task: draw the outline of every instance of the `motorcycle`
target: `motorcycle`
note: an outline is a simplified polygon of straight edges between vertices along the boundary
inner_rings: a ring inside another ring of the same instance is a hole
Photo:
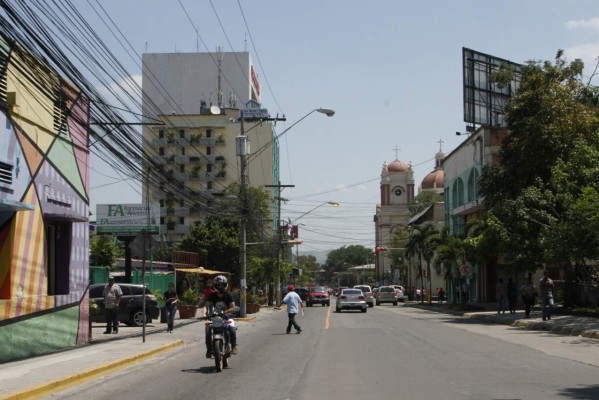
[[[223,368],[227,368],[229,362],[228,360],[231,356],[231,350],[229,329],[236,329],[234,320],[226,315],[222,309],[215,308],[213,312],[208,316],[205,324],[209,327],[211,333],[212,347],[212,354],[214,358],[217,372],[221,372]]]

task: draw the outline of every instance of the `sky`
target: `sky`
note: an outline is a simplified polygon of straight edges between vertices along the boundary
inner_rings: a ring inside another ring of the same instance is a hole
[[[288,122],[276,124],[278,134],[316,108],[330,108],[336,112],[332,118],[315,112],[288,131],[281,139],[281,184],[296,186],[283,190],[282,220],[296,220],[300,225],[301,252],[328,250],[350,245],[374,246],[374,213],[380,200],[379,185],[382,166],[397,159],[412,164],[417,187],[434,166],[434,155],[441,149],[447,155],[465,139],[455,132],[466,132],[463,114],[462,47],[468,48],[518,63],[534,60],[553,60],[558,49],[564,49],[567,59],[582,58],[586,66],[585,73],[589,79],[599,55],[599,1],[507,0],[470,1],[328,0],[283,1],[279,0],[101,0],[102,6],[137,53],[206,52],[222,47],[224,51],[249,51],[262,88],[262,104],[272,114],[284,114]],[[91,209],[94,213],[96,203],[141,203],[140,184],[120,176],[108,165],[94,158],[91,173]],[[121,47],[90,6],[98,8],[97,1],[75,2],[80,11],[136,81],[141,79],[141,69]],[[340,207],[333,207],[325,202],[338,202]]]

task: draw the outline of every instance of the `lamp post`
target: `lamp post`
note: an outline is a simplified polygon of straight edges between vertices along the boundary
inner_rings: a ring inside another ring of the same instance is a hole
[[[246,177],[247,164],[260,154],[297,124],[315,112],[322,113],[331,118],[336,112],[331,109],[318,108],[311,111],[295,122],[259,149],[253,155],[248,155],[247,136],[246,138],[243,125],[244,119],[243,110],[240,110],[240,117],[241,127],[240,135],[236,137],[237,149],[237,154],[240,158],[240,186],[241,208],[240,239],[240,261],[241,265],[240,280],[240,313],[242,317],[246,317],[246,275],[247,269],[246,216],[247,210]],[[279,239],[278,248],[277,261],[279,273],[277,279],[277,308],[280,304],[280,262],[281,244]],[[279,207],[277,226],[279,230],[276,237],[280,239],[280,203]],[[279,193],[278,197],[280,202],[280,192],[284,185],[279,184],[277,185],[265,185],[279,188]],[[283,118],[265,118],[264,120],[274,121],[279,120],[286,120]]]
[[[301,218],[310,213],[323,206],[327,204],[332,206],[336,208],[340,206],[341,205],[337,202],[330,201],[326,201],[322,203],[306,212],[305,212],[298,217],[294,219],[291,223],[292,224],[299,220]]]

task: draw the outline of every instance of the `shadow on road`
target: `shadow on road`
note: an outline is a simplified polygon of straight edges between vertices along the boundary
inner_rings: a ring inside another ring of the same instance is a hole
[[[572,388],[565,388],[558,393],[562,396],[573,399],[590,400],[594,400],[599,399],[599,385],[594,385],[590,386],[583,386]]]
[[[200,373],[205,374],[212,373],[216,372],[215,368],[212,364],[212,366],[208,366],[195,369],[185,369],[181,370],[181,372],[190,373]]]

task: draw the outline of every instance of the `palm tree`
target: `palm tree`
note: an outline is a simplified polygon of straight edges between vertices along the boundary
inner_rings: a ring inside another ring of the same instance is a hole
[[[448,266],[445,271],[446,275],[449,275],[450,267],[453,265],[462,265],[464,261],[464,244],[462,239],[456,236],[450,236],[448,235],[443,237],[441,242],[436,249],[436,258],[435,262],[437,265],[444,264]],[[456,300],[455,296],[453,296],[454,304]]]
[[[410,234],[406,248],[406,256],[411,257],[418,255],[421,283],[421,288],[424,289],[424,277],[422,273],[422,259],[424,258],[427,264],[427,274],[429,281],[429,303],[431,303],[431,296],[432,285],[430,265],[435,252],[439,238],[439,233],[436,228],[432,223],[426,223],[422,225],[415,225],[413,230]],[[421,300],[422,304],[424,299],[422,295]]]

